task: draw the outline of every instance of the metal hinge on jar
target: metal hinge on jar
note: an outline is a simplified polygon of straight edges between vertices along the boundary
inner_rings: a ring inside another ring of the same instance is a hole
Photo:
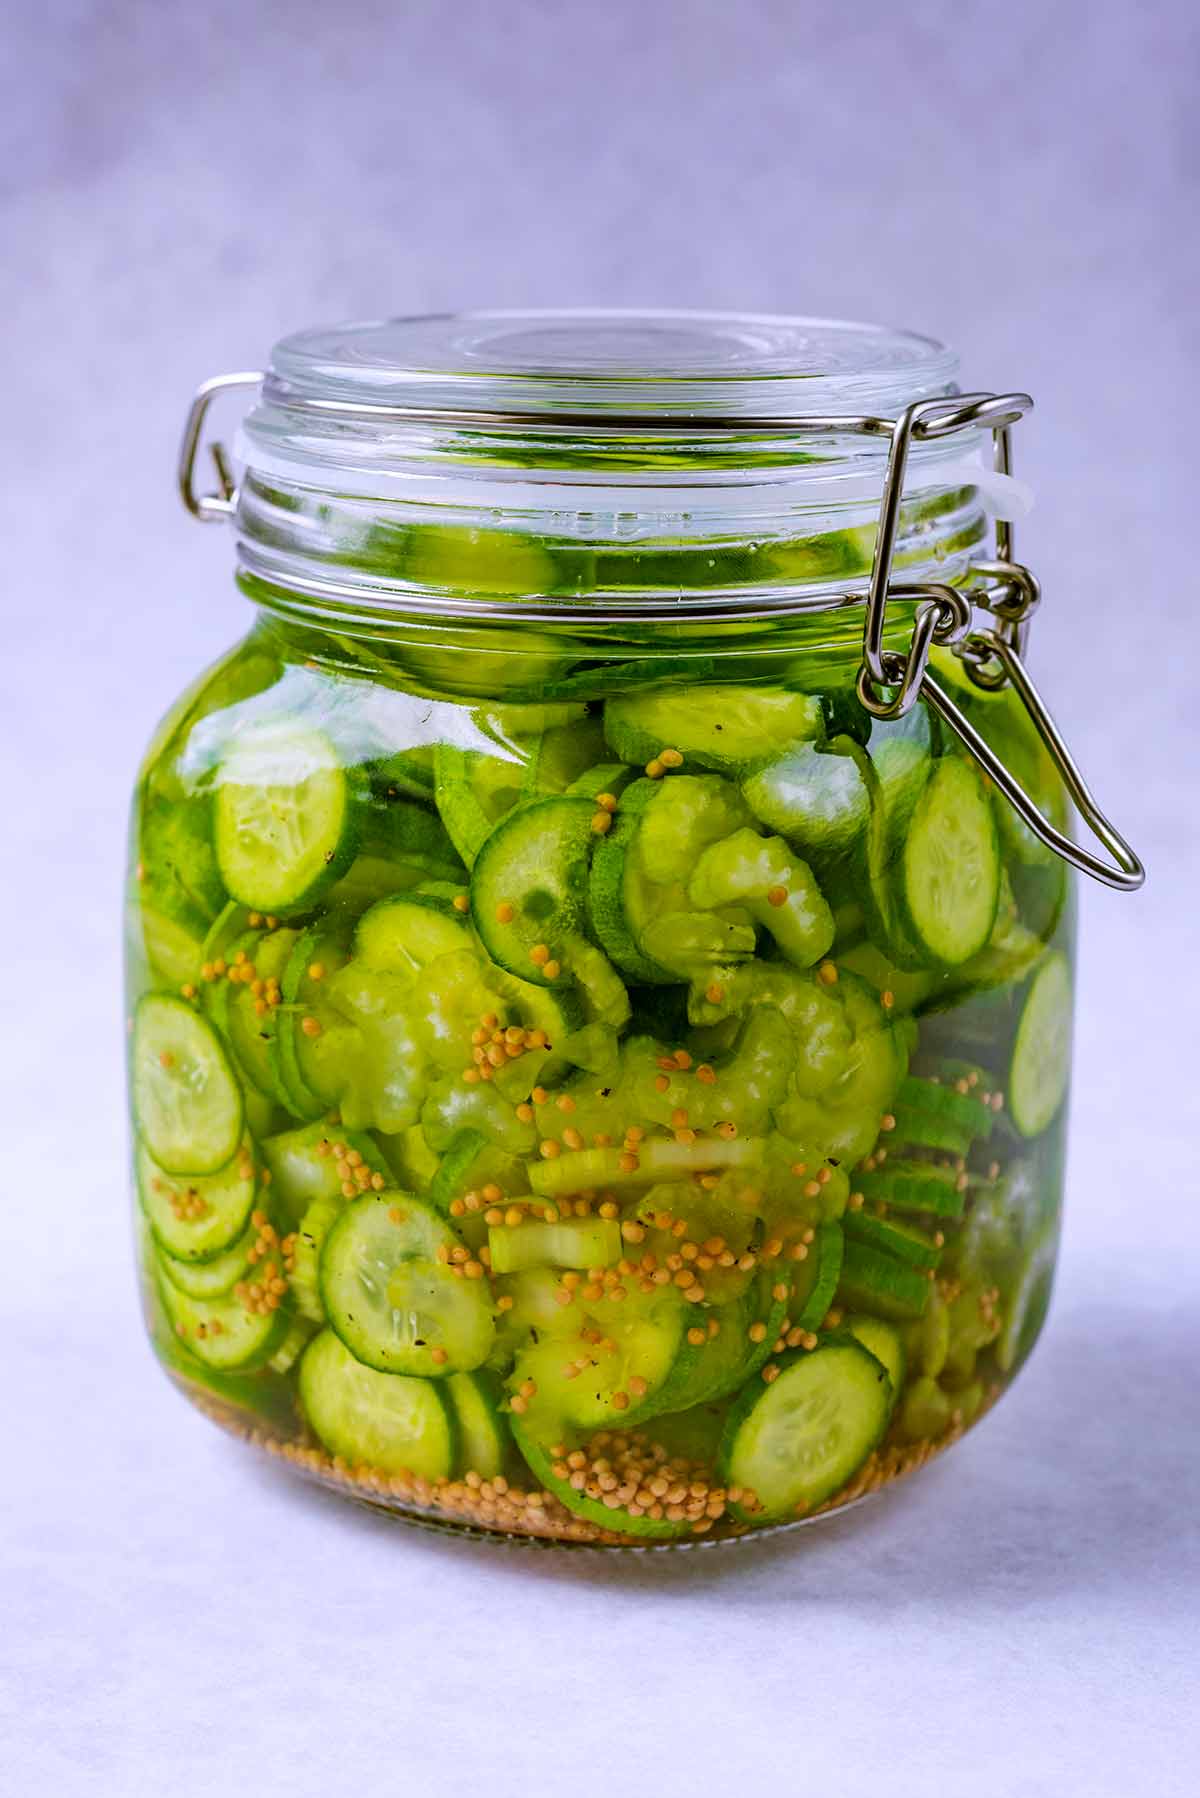
[[[891,574],[909,446],[946,438],[964,430],[991,429],[996,470],[1011,474],[1011,427],[1033,407],[1028,394],[961,395],[915,402],[893,420],[870,415],[819,417],[689,415],[687,429],[781,437],[855,435],[890,438],[871,577],[866,594],[862,662],[856,683],[860,702],[876,718],[898,718],[922,698],[958,737],[1032,832],[1063,860],[1110,887],[1130,892],[1142,886],[1146,874],[1140,859],[1100,809],[1028,673],[1024,660],[1031,618],[1041,598],[1033,573],[1014,559],[1012,522],[997,519],[994,558],[972,564],[970,587],[892,581]],[[1083,821],[1114,858],[1110,863],[1076,844],[1045,817],[1017,779],[928,670],[933,645],[953,649],[975,687],[992,692],[1012,683]],[[226,450],[216,441],[209,445],[219,484],[216,493],[197,492],[196,465],[208,409],[219,393],[260,387],[272,378],[257,371],[213,377],[198,387],[187,416],[178,460],[177,483],[186,510],[202,522],[224,521],[236,513],[237,495]],[[393,420],[529,425],[533,413],[462,412],[291,397],[288,404],[301,410]],[[573,415],[556,412],[546,418],[559,427],[648,432],[678,430],[679,417],[637,414]],[[906,654],[883,648],[887,608],[890,600],[917,602],[913,632]],[[994,622],[982,629],[974,625],[975,609],[986,611]],[[539,621],[524,603],[511,615],[526,622]]]
[[[1030,570],[1014,560],[1012,522],[996,521],[996,558],[972,564],[972,584],[966,591],[939,583],[902,584],[890,577],[909,444],[983,426],[993,431],[995,468],[1006,476],[1012,471],[1011,428],[1033,405],[1028,394],[962,396],[914,403],[893,422],[864,627],[863,656],[856,689],[862,705],[877,718],[899,718],[921,697],[956,734],[1033,833],[1065,861],[1110,887],[1131,892],[1142,885],[1146,873],[1136,853],[1101,811],[1026,668],[1024,657],[1031,617],[1040,601],[1040,587]],[[1078,845],[1046,819],[1024,788],[929,671],[929,655],[934,644],[953,649],[974,685],[991,692],[1012,683],[1083,821],[1114,858],[1109,862]],[[917,601],[913,634],[905,655],[882,648],[887,608],[890,599]],[[974,628],[974,609],[985,610],[996,621],[986,628]]]

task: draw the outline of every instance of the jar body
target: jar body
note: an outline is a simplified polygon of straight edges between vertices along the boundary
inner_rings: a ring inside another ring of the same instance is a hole
[[[1070,1042],[1072,882],[920,704],[895,723],[869,718],[854,697],[855,629],[647,626],[606,644],[560,631],[436,626],[352,636],[265,618],[162,726],[139,779],[130,856],[128,965],[137,1229],[150,1334],[167,1372],[210,1416],[315,1478],[427,1522],[568,1542],[638,1545],[736,1536],[832,1511],[916,1468],[984,1414],[1028,1355],[1048,1302],[1058,1232]],[[1054,777],[1012,695],[975,692],[949,657],[942,671],[974,721],[1053,814]]]

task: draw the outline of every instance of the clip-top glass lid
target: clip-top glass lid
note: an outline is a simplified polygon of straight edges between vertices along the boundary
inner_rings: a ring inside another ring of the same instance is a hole
[[[353,407],[531,414],[610,411],[630,414],[817,416],[867,412],[890,416],[914,401],[952,393],[959,360],[953,351],[925,336],[867,324],[784,316],[659,310],[534,310],[436,314],[307,329],[281,340],[272,356],[271,379],[287,402]]]

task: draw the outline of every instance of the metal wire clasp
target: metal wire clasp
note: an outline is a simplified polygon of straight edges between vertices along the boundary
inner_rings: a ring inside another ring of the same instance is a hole
[[[1144,884],[1145,870],[1137,855],[1099,808],[1024,664],[1031,618],[1040,601],[1040,587],[1032,573],[1014,559],[1012,521],[997,520],[995,557],[972,565],[972,585],[966,592],[938,583],[892,583],[891,575],[908,452],[912,441],[927,441],[973,427],[992,428],[995,468],[1006,475],[1012,473],[1011,428],[1033,405],[1029,395],[1013,394],[919,401],[905,410],[893,425],[864,625],[862,662],[856,685],[861,704],[876,717],[902,717],[922,696],[956,734],[1034,834],[1065,861],[1110,887],[1131,892]],[[992,692],[1012,682],[1083,821],[1114,858],[1110,863],[1079,846],[1047,820],[1020,783],[928,670],[929,655],[934,643],[954,649],[973,684]],[[918,601],[908,651],[902,654],[883,648],[888,603],[891,599]],[[971,630],[974,607],[988,611],[996,622],[986,629]]]
[[[189,408],[181,441],[177,466],[177,482],[180,495],[188,512],[202,522],[221,522],[236,512],[237,496],[227,452],[220,442],[212,441],[208,447],[217,473],[218,489],[217,493],[199,494],[196,490],[196,462],[206,418],[214,398],[222,392],[259,386],[263,378],[261,372],[243,372],[214,377],[204,382],[197,390]]]

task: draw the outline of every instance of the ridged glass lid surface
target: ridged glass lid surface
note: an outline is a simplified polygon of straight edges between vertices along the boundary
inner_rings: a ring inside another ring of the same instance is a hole
[[[867,413],[891,416],[913,401],[953,392],[958,363],[956,353],[924,336],[866,324],[809,318],[713,312],[583,310],[575,311],[494,311],[429,315],[305,330],[283,339],[272,354],[271,382],[290,403],[338,401],[341,406],[518,413],[815,416]]]

